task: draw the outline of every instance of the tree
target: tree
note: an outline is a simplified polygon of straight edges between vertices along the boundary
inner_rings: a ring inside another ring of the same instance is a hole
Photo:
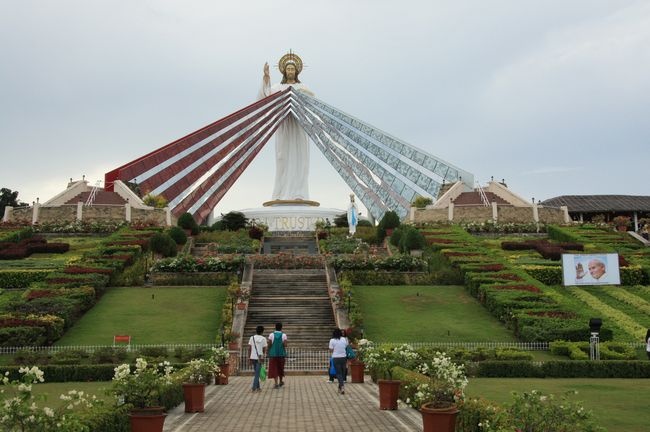
[[[333,221],[335,226],[338,227],[347,227],[349,226],[347,217],[347,213],[343,213],[338,215],[333,219]]]
[[[421,209],[425,208],[428,205],[432,204],[433,202],[432,198],[428,197],[418,196],[413,200],[412,205],[415,207]]]
[[[144,204],[156,208],[165,208],[169,202],[161,195],[147,194],[143,199]]]
[[[18,191],[13,191],[7,188],[2,188],[0,191],[0,212],[4,217],[5,206],[17,207],[21,207],[29,204],[23,203],[17,200],[18,195]]]
[[[177,226],[187,230],[190,230],[192,235],[195,235],[199,233],[200,229],[194,218],[191,213],[186,212],[181,215],[178,219]]]
[[[231,231],[236,231],[246,228],[248,220],[243,213],[234,211],[230,212],[222,215],[222,219],[221,220],[223,229]]]

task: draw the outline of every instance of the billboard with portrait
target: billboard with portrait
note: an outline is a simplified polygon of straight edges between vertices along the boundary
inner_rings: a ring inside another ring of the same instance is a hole
[[[620,278],[618,254],[562,254],[563,280],[563,286],[588,285],[620,285]]]

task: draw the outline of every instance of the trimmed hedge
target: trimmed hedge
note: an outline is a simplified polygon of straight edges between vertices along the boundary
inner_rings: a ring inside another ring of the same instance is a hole
[[[52,273],[52,270],[7,270],[3,271],[0,271],[0,288],[28,288],[32,282],[44,281],[49,274]]]
[[[576,360],[574,361],[550,361],[539,364],[523,361],[486,361],[467,366],[468,374],[474,377],[519,377],[542,378],[650,378],[650,361],[630,361],[622,360],[600,361]]]
[[[158,286],[228,286],[235,274],[234,272],[210,272],[188,273],[176,273],[156,272],[151,274],[151,281],[153,285]]]
[[[345,270],[340,273],[339,279],[348,278],[353,285],[456,285],[462,283],[459,273],[452,270],[428,273],[422,272],[383,272],[363,270]]]

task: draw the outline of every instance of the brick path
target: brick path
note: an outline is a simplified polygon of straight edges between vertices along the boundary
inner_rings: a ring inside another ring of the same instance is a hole
[[[404,406],[395,411],[383,411],[378,409],[378,387],[367,379],[365,384],[346,384],[345,395],[338,395],[336,383],[328,383],[326,376],[288,376],[284,388],[272,389],[272,380],[265,383],[261,392],[254,393],[250,391],[251,377],[229,377],[229,385],[221,386],[210,385],[206,389],[205,413],[184,413],[183,403],[169,413],[165,422],[164,432],[183,432],[187,431],[208,432],[248,431],[279,432],[313,432],[346,431],[363,432],[392,431],[409,432],[422,430],[422,420],[418,411]]]

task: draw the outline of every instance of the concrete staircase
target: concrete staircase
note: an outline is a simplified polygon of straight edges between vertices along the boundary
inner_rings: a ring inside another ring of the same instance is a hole
[[[329,340],[335,325],[333,312],[329,297],[325,270],[255,270],[253,274],[252,290],[243,337],[244,349],[247,349],[248,338],[254,334],[257,325],[263,325],[265,337],[273,331],[276,322],[283,322],[283,330],[287,335],[289,347],[293,348],[327,350]]]

